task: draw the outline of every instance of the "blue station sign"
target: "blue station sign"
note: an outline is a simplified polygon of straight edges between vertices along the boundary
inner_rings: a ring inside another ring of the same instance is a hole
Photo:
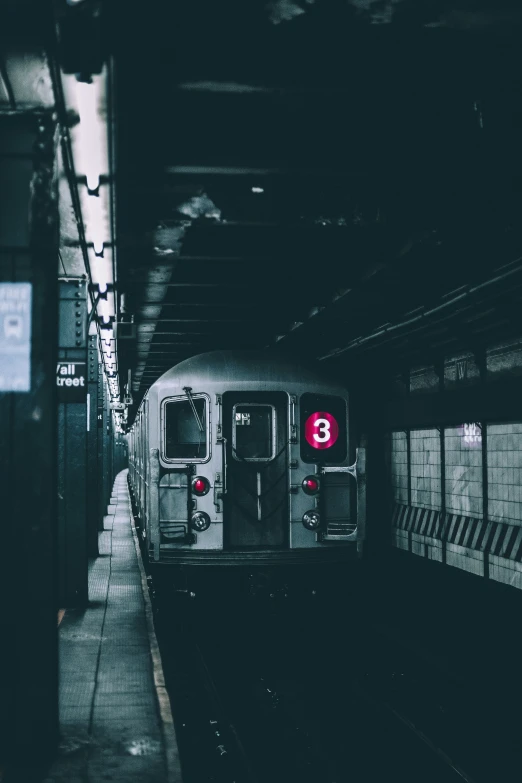
[[[31,387],[31,321],[32,283],[0,283],[0,392],[29,392]]]

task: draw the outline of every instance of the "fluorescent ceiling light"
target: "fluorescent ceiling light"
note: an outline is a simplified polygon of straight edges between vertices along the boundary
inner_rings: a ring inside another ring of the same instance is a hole
[[[102,168],[102,146],[104,141],[105,127],[99,116],[98,110],[99,100],[99,81],[94,78],[92,83],[76,82],[76,96],[80,121],[78,132],[81,162],[81,168],[86,177],[89,190],[94,191],[99,187]]]
[[[86,213],[85,218],[87,238],[93,243],[95,253],[99,254],[103,253],[104,247],[104,243],[109,237],[109,232],[108,217],[103,208],[102,197],[90,195],[85,201]]]
[[[114,310],[111,306],[108,297],[107,300],[103,299],[98,300],[97,309],[98,316],[102,318],[105,323],[109,323],[110,317],[114,315]]]

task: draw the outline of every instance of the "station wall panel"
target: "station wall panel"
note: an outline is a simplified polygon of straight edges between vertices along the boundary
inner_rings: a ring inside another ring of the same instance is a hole
[[[488,519],[515,525],[522,525],[522,423],[509,423],[488,426]]]
[[[413,430],[409,432],[390,432],[387,437],[387,459],[389,478],[389,496],[392,507],[392,546],[417,555],[522,589],[522,422],[485,425],[477,422],[472,425],[445,428],[442,439],[438,429]],[[408,502],[408,486],[411,485],[411,496]]]
[[[439,378],[435,369],[432,365],[427,367],[417,368],[411,370],[410,374],[409,389],[410,393],[435,393],[438,391],[440,383]]]
[[[478,384],[481,379],[480,369],[477,363],[475,356],[471,353],[463,353],[447,358],[444,363],[444,389],[448,390],[459,389],[465,386],[470,386]]]
[[[467,441],[462,427],[445,428],[444,439],[445,461],[445,507],[447,512],[478,518],[483,518],[482,454],[482,450],[479,443]]]
[[[393,500],[397,503],[408,504],[408,455],[407,432],[393,432],[389,434],[389,442],[388,446],[389,454],[389,462],[391,474],[391,490]]]
[[[411,460],[410,469],[411,491],[411,504],[418,507],[428,509],[440,509],[441,495],[441,467],[440,438],[438,430],[434,429],[414,430],[410,432],[410,444]]]
[[[504,343],[488,350],[486,354],[487,373],[490,379],[501,377],[514,377],[522,375],[522,340],[516,340],[508,343]]]

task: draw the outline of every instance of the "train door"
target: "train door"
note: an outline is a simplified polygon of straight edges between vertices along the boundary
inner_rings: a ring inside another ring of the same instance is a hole
[[[288,424],[287,420],[288,396],[281,392],[246,392],[240,393],[228,392],[223,395],[223,412],[224,434],[226,441],[226,482],[227,490],[224,501],[224,542],[226,548],[281,548],[288,544],[289,517],[288,458]]]

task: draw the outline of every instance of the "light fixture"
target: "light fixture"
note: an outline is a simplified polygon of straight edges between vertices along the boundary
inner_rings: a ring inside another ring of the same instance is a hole
[[[103,323],[108,324],[110,323],[110,319],[114,314],[108,299],[104,299],[100,298],[97,305],[97,312],[99,317]]]
[[[314,495],[318,493],[320,488],[320,485],[318,477],[314,475],[309,475],[304,478],[302,482],[302,488],[304,492],[308,495]]]
[[[312,531],[317,530],[320,526],[320,516],[317,510],[311,510],[306,512],[303,516],[302,521],[303,526],[307,529]]]
[[[207,494],[210,489],[210,485],[208,481],[205,477],[197,476],[193,478],[191,484],[193,493],[198,496],[203,496]]]
[[[89,192],[96,193],[100,184],[101,165],[100,122],[97,109],[98,85],[93,79],[91,82],[77,81],[76,86],[76,94],[80,121],[79,134],[81,138],[82,162]]]
[[[191,524],[192,528],[199,532],[202,532],[208,529],[210,525],[210,518],[208,514],[204,512],[198,511],[193,514],[191,518]]]
[[[103,210],[103,206],[101,198],[97,196],[90,195],[86,202],[86,208],[87,212],[86,216],[87,232],[88,238],[92,241],[95,255],[98,257],[103,257],[105,233],[105,220]]]

